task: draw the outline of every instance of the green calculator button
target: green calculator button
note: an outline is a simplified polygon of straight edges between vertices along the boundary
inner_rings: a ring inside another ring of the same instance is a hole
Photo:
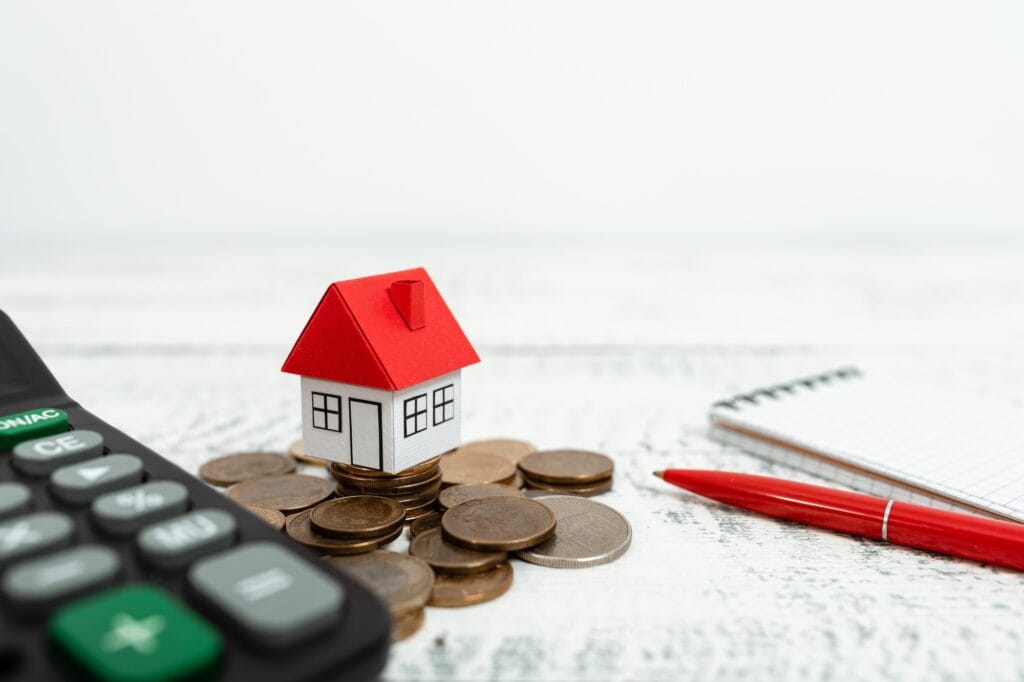
[[[52,408],[40,408],[8,415],[0,416],[0,452],[12,450],[16,445],[23,441],[67,431],[69,427],[66,413],[60,409]]]
[[[222,639],[217,631],[175,598],[162,589],[143,585],[132,585],[115,589],[74,602],[56,612],[49,623],[49,634],[56,644],[93,677],[103,681],[150,682],[193,679],[209,675],[222,653]]]

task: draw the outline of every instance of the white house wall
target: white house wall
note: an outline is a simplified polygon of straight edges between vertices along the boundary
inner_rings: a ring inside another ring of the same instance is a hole
[[[407,468],[458,446],[461,440],[461,370],[455,371],[399,391],[394,394],[392,422],[395,426],[393,433],[396,471]],[[425,393],[427,397],[427,427],[424,431],[406,438],[404,434],[404,400]],[[454,394],[453,419],[436,426],[433,421],[433,390],[453,384]]]
[[[351,426],[349,422],[349,398],[381,403],[382,456],[384,470],[394,472],[394,448],[393,392],[308,377],[301,377],[300,383],[302,412],[302,428],[304,449],[307,454],[348,464],[352,462],[350,446]],[[313,391],[342,397],[342,432],[337,432],[312,427],[312,395]]]

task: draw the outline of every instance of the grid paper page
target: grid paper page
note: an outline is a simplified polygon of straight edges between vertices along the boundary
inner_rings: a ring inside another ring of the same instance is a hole
[[[733,444],[758,455],[784,462],[869,492],[948,507],[907,489],[919,488],[1001,515],[1024,521],[1024,410],[979,396],[934,387],[856,375],[789,385],[780,390],[761,392],[716,405],[712,410],[712,438]],[[838,464],[798,454],[793,450],[729,430],[734,427],[820,454]],[[853,471],[843,464],[907,484],[907,488]]]

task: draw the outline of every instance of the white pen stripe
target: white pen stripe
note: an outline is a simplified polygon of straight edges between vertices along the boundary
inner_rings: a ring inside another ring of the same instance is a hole
[[[884,513],[882,524],[882,531],[881,536],[883,541],[888,541],[887,534],[887,530],[888,522],[890,514],[894,501],[893,499],[889,499],[886,507]]]

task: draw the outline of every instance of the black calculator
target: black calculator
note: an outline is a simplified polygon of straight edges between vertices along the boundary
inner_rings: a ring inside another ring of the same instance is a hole
[[[205,680],[286,682],[293,680],[363,680],[376,678],[386,662],[391,624],[387,606],[371,592],[167,460],[86,411],[70,399],[9,317],[0,311],[0,680],[50,681],[83,679],[128,681]]]

